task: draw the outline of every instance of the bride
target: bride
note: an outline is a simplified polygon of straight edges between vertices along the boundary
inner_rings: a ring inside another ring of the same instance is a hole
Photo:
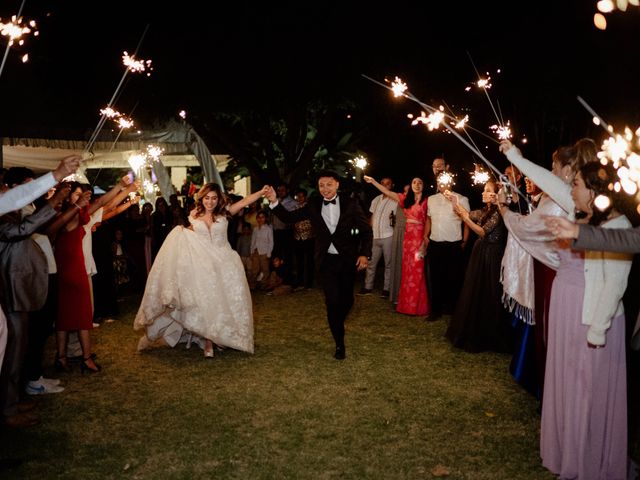
[[[208,183],[201,188],[197,195],[196,205],[189,218],[192,225],[188,228],[178,226],[169,233],[157,255],[150,271],[141,304],[134,321],[134,330],[146,329],[145,335],[139,341],[138,350],[144,350],[160,339],[173,348],[181,340],[191,342],[191,337],[195,335],[204,351],[204,357],[213,358],[213,344],[254,353],[252,303],[243,265],[239,256],[231,247],[227,239],[227,217],[233,215],[265,194],[267,186],[233,204],[228,204],[225,195],[217,184]]]

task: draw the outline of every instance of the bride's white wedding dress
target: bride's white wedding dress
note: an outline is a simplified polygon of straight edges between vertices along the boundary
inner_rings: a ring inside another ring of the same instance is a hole
[[[169,346],[174,346],[189,333],[212,340],[215,344],[251,353],[254,349],[253,337],[254,333],[251,297],[243,266],[239,255],[230,246],[227,237],[227,219],[219,216],[209,229],[204,221],[190,217],[193,230],[180,227],[174,228],[166,238],[155,259],[149,274],[141,304],[134,321],[134,330],[146,329],[146,334],[140,341],[138,349],[143,349],[162,337]]]

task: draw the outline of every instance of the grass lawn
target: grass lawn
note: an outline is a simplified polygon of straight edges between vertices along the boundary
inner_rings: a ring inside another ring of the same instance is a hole
[[[282,297],[254,295],[256,353],[251,355],[229,350],[216,353],[216,358],[205,360],[200,348],[160,348],[138,354],[135,350],[140,333],[131,329],[139,297],[127,297],[115,322],[104,323],[92,333],[102,373],[81,375],[78,368],[62,376],[65,392],[36,398],[42,425],[26,430],[1,430],[1,458],[22,458],[22,465],[2,473],[3,478],[53,479],[201,479],[216,478],[245,479],[432,479],[554,479],[541,465],[538,453],[539,421],[538,402],[515,383],[508,372],[509,356],[489,353],[470,354],[453,349],[444,338],[445,320],[430,323],[393,312],[388,302],[376,296],[358,297],[347,325],[347,360],[333,360],[333,346],[326,322],[321,290],[309,290]]]

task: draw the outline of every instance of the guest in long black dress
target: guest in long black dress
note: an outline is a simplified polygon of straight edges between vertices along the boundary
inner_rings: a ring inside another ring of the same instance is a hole
[[[498,189],[495,181],[491,180],[486,183],[482,197],[485,208],[469,212],[456,203],[454,207],[459,216],[478,236],[472,251],[465,275],[464,283],[450,324],[445,335],[454,346],[472,352],[489,350],[503,352],[511,352],[513,348],[512,332],[502,302],[502,287],[499,280],[502,256],[506,245],[507,231],[496,205],[492,204]]]

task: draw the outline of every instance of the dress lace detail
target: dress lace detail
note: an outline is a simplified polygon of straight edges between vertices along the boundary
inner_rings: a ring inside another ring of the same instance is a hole
[[[142,301],[134,322],[135,330],[146,329],[146,338],[151,342],[162,338],[171,346],[175,346],[183,338],[184,330],[212,340],[216,344],[252,353],[254,349],[253,336],[253,321],[251,297],[244,270],[240,257],[230,246],[227,239],[227,219],[219,216],[210,228],[202,220],[190,218],[193,230],[178,226],[173,229],[166,238],[151,268]],[[149,342],[140,342],[143,347]]]

